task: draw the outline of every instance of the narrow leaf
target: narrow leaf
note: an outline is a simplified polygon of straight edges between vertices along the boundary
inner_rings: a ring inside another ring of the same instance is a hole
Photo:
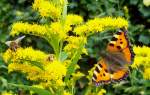
[[[31,86],[26,85],[22,85],[18,84],[8,83],[8,85],[16,87],[21,88],[25,90],[31,90],[36,93],[40,95],[52,95],[52,93],[44,89]]]

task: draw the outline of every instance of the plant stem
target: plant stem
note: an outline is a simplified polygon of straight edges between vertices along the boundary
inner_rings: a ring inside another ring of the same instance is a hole
[[[68,1],[66,0],[64,0],[63,12],[62,13],[61,21],[63,32],[66,32],[64,30],[65,24],[67,13],[67,7]],[[61,55],[63,44],[63,40],[61,40],[59,46],[60,44],[59,51],[59,61],[61,59]]]
[[[67,14],[67,7],[68,1],[66,0],[64,0],[64,3],[62,15],[61,19],[62,27],[64,27],[65,22]]]

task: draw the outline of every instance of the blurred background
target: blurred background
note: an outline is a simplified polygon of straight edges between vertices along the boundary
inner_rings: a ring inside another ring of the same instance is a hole
[[[84,17],[85,22],[86,21],[93,18],[98,17],[110,16],[115,17],[119,16],[123,17],[128,20],[129,24],[128,31],[129,38],[134,45],[139,46],[150,46],[150,0],[69,0],[68,11],[68,13],[73,13],[78,14]],[[39,19],[39,15],[33,11],[32,11],[31,7],[33,2],[33,0],[0,0],[0,53],[4,52],[5,51],[7,47],[3,46],[3,43],[7,40],[14,39],[9,36],[9,33],[11,29],[11,25],[12,23],[17,21],[30,22],[34,22],[43,23],[45,19]],[[150,95],[150,93],[148,92],[150,88],[149,81],[144,80],[139,78],[143,75],[138,74],[135,72],[134,78],[135,78],[134,84],[135,84],[133,88],[132,86],[128,84],[124,85],[120,84],[116,85],[112,88],[106,87],[106,89],[110,91],[107,95],[119,95],[124,91],[126,91],[124,95]],[[98,58],[99,55],[97,53],[101,47],[99,43],[102,41],[106,41],[104,40],[108,38],[100,39],[98,39],[102,36],[105,36],[105,34],[100,34],[98,33],[97,35],[93,35],[89,37],[87,46],[89,54],[88,56],[83,54],[83,58],[78,62],[81,67],[81,71],[85,73],[97,62]],[[36,37],[27,36],[26,40],[22,42],[27,46],[32,46],[35,48],[37,48],[46,52],[52,51],[45,40],[41,39],[39,39]],[[7,69],[4,65],[0,65],[0,76],[4,77],[0,77],[1,81],[4,78],[10,80],[8,81],[12,81],[16,80],[16,77],[11,75],[6,74]],[[0,64],[3,64],[3,61],[0,55]],[[1,88],[0,86],[0,92],[7,88]],[[84,80],[85,79],[80,79],[79,83]],[[81,90],[80,86],[78,89]],[[0,85],[2,84],[0,80]],[[38,40],[38,43],[34,43],[37,42]],[[92,48],[95,47],[97,48]]]

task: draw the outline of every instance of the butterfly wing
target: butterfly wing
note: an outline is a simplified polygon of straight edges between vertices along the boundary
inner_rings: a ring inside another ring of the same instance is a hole
[[[118,70],[112,74],[111,75],[111,79],[113,82],[120,81],[126,78],[128,75],[129,70],[127,68],[123,68],[119,70]]]
[[[111,81],[118,81],[124,79],[126,77],[127,77],[129,70],[128,65],[133,62],[134,54],[132,50],[131,45],[129,42],[126,34],[127,30],[123,29],[120,29],[113,37],[111,41],[108,43],[107,48],[108,49],[106,49],[108,53],[106,53],[106,55],[99,61],[97,66],[96,67],[94,71],[93,77],[92,79],[95,84],[96,82],[96,85],[99,85],[101,83],[109,83]]]
[[[121,29],[114,35],[112,39],[109,43],[107,47],[107,51],[111,53],[118,52],[123,53],[124,57],[128,63],[132,63],[134,58],[134,54],[135,55],[132,49],[131,44],[128,39],[127,36],[127,30],[123,28],[124,29]]]
[[[112,81],[118,81],[123,79],[127,77],[129,70],[128,65],[133,62],[134,54],[132,49],[131,44],[130,44],[126,34],[127,30],[123,29],[120,30],[114,35],[112,39],[109,43],[107,47],[107,51],[111,54],[109,55],[113,57],[109,58],[110,59],[111,59],[111,61],[116,62],[116,63],[112,63],[114,65],[110,66],[108,67],[111,67],[111,69],[115,69],[116,70],[112,70],[112,72],[111,77]],[[113,55],[116,54],[117,54],[118,52],[119,56]],[[114,66],[119,65],[119,67],[117,68]],[[116,61],[113,59],[117,59],[118,61],[117,63]],[[109,62],[110,60],[108,60],[108,62],[109,63],[111,62]]]
[[[105,59],[102,59],[98,62],[93,74],[92,80],[95,84],[97,86],[103,83],[109,83],[111,79],[110,76],[110,75],[108,71],[108,69]]]

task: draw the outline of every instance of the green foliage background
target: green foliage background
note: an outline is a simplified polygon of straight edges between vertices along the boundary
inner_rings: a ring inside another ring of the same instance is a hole
[[[96,17],[113,16],[113,17],[118,16],[122,16],[129,20],[129,27],[128,29],[129,31],[129,38],[134,45],[143,46],[143,45],[150,46],[150,6],[148,7],[147,7],[143,4],[143,0],[69,0],[68,11],[68,13],[75,13],[83,16],[85,20]],[[7,40],[13,39],[12,38],[8,36],[11,26],[12,23],[18,21],[37,22],[42,23],[46,21],[43,19],[36,19],[40,16],[31,10],[31,6],[33,2],[33,0],[0,0],[0,54],[4,51],[7,47],[4,46],[4,42]],[[141,74],[140,71],[136,71],[132,73],[128,79],[130,81],[126,82],[121,82],[115,85],[107,85],[104,87],[108,91],[107,95],[121,95],[119,94],[126,95],[149,95],[150,93],[148,89],[149,89],[150,85],[150,81],[147,81],[143,79]],[[85,73],[87,73],[90,68],[95,64],[98,59],[99,56],[97,52],[105,48],[105,45],[112,34],[114,32],[113,31],[109,33],[110,34],[103,32],[105,33],[98,33],[97,35],[93,35],[88,39],[88,43],[86,47],[88,48],[89,55],[87,56],[83,55],[83,58],[78,62],[81,67],[81,71]],[[7,81],[16,83],[16,79],[18,84],[22,80],[28,84],[24,77],[14,73],[10,75],[10,74],[7,73],[7,66],[2,63],[4,63],[1,57],[0,55],[0,57],[0,92],[4,90],[11,89],[15,89],[17,88],[8,87],[6,83]],[[32,46],[39,49],[43,50],[46,52],[52,51],[53,50],[48,50],[49,47],[45,41],[36,37],[32,37],[28,36],[23,42],[22,44],[26,44],[28,46]],[[79,80],[76,87],[78,91],[77,95],[82,95],[88,82],[87,82],[84,78]],[[101,42],[105,42],[103,48]],[[80,85],[81,83],[84,85],[82,89]],[[34,42],[38,40],[38,43],[34,43]],[[22,77],[18,79],[16,78],[18,78],[17,76]]]

